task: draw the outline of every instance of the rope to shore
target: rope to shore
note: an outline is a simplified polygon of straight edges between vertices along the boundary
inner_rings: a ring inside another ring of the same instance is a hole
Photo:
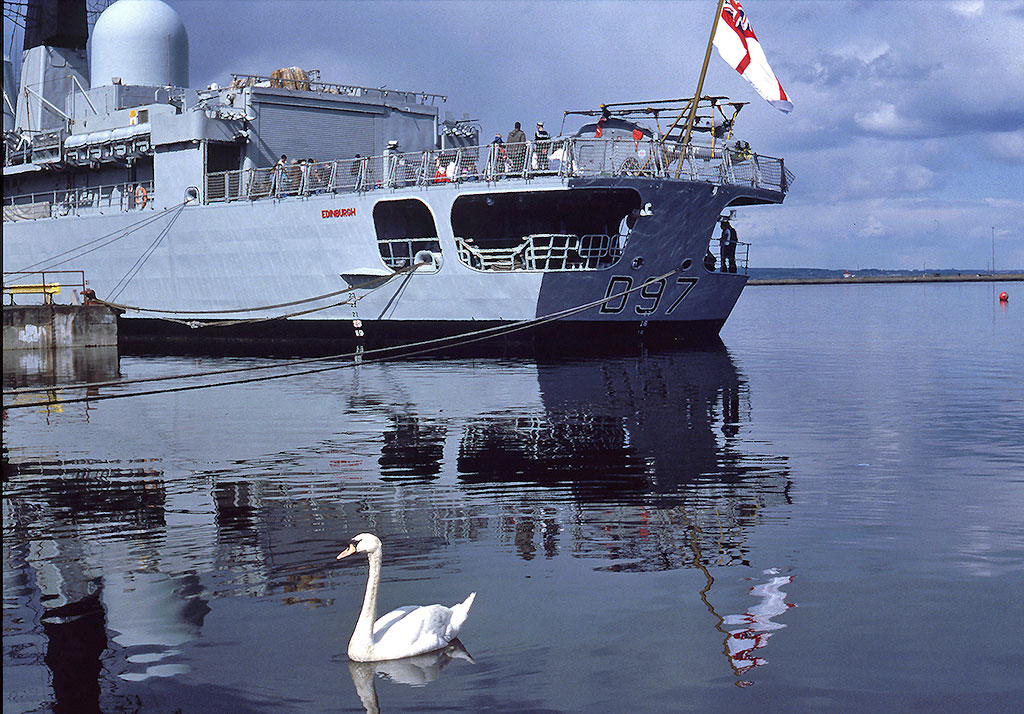
[[[137,275],[143,266],[153,254],[160,244],[169,233],[174,224],[184,209],[184,203],[172,215],[166,226],[159,232],[157,236],[118,282],[111,291],[112,295],[112,299],[116,299]]]
[[[281,364],[250,366],[182,375],[173,375],[127,380],[73,384],[64,386],[26,387],[3,391],[4,397],[18,394],[49,392],[59,389],[80,389],[146,383],[178,379],[188,379],[268,369],[288,369],[301,365],[341,359],[352,359],[344,364],[234,380],[115,394],[97,395],[66,399],[53,399],[22,404],[4,404],[4,410],[12,409],[38,407],[188,391],[216,387],[246,384],[319,373],[356,366],[360,364],[372,364],[394,359],[413,357],[452,347],[459,347],[533,328],[577,314],[638,291],[652,284],[666,279],[679,272],[680,267],[651,279],[629,289],[586,303],[543,316],[455,335],[400,345],[312,358]]]
[[[114,309],[144,313],[206,315],[231,314],[276,309],[314,302],[364,289],[376,289],[395,277],[415,270],[428,263],[415,263],[387,275],[378,276],[357,285],[316,296],[277,304],[244,308],[209,310],[177,310],[150,308],[127,305],[97,298],[96,302]],[[255,318],[251,320],[225,321],[206,323],[199,323],[171,318],[162,318],[169,321],[196,327],[217,326],[239,322],[262,321],[284,318],[307,313],[305,312],[295,313],[267,318]],[[312,312],[328,308],[317,308],[308,312]],[[343,303],[328,306],[334,307]]]
[[[47,264],[43,271],[49,271],[63,264],[82,257],[87,254],[111,244],[159,220],[172,211],[183,208],[187,203],[181,203],[167,208],[151,216],[146,217],[134,223],[96,238],[57,254],[31,264],[16,272],[41,272],[37,269],[39,265]],[[49,263],[64,256],[70,256],[61,261]],[[84,249],[102,241],[107,241],[86,250]]]

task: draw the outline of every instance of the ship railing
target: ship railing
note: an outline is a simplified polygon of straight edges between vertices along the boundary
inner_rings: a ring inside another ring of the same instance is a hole
[[[535,142],[507,143],[412,152],[388,151],[381,155],[214,173],[206,175],[206,201],[213,202],[380,190],[479,181],[494,183],[510,179],[531,179],[553,176],[562,178],[623,176],[698,181],[719,185],[732,184],[786,192],[794,177],[782,160],[724,146],[690,145],[681,150],[668,150],[653,139],[567,137]]]
[[[609,266],[621,257],[623,240],[618,236],[599,234],[578,235],[574,234],[532,234],[524,237],[518,245],[485,248],[477,245],[473,239],[465,237],[455,237],[460,261],[472,268],[488,271],[555,271],[592,270]]]
[[[481,270],[502,271],[510,271],[522,265],[521,253],[523,249],[522,245],[509,248],[504,247],[494,248],[484,248],[477,246],[471,238],[456,237],[456,244],[458,256],[461,262],[470,267]]]
[[[8,298],[10,306],[15,304],[15,295],[28,295],[41,296],[42,303],[48,305],[54,304],[54,296],[61,293],[61,289],[66,287],[81,288],[70,292],[71,303],[77,303],[80,295],[85,291],[86,285],[84,271],[78,270],[56,270],[52,271],[15,271],[3,273],[3,295]],[[74,276],[78,279],[71,279],[60,276]]]
[[[447,95],[423,92],[364,87],[356,85],[339,84],[319,81],[319,70],[295,70],[276,76],[269,76],[245,74],[232,74],[231,88],[248,87],[286,89],[352,97],[369,97],[377,99],[391,99],[396,102],[430,104],[447,101]]]
[[[32,220],[42,218],[53,218],[71,215],[86,215],[107,210],[127,212],[154,207],[155,190],[153,180],[88,187],[78,187],[40,192],[4,196],[3,207],[3,221]]]
[[[705,258],[705,267],[712,272],[726,272],[728,266],[724,264],[722,250],[721,238],[718,236],[711,239],[708,249],[708,254]],[[736,245],[735,258],[736,272],[740,274],[748,274],[749,260],[749,251],[751,244],[747,242],[738,241]]]
[[[378,239],[378,245],[381,257],[386,266],[394,270],[399,270],[413,265],[417,253],[424,250],[439,254],[441,250],[437,237],[422,237],[420,238],[400,238]]]

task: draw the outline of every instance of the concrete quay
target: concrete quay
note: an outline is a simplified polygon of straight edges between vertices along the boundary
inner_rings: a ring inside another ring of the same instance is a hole
[[[117,312],[104,305],[85,305],[43,304],[39,305],[3,305],[3,350],[46,350],[73,347],[118,347]]]

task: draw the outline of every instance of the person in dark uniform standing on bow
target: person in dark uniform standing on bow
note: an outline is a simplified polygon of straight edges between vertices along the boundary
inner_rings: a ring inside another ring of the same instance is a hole
[[[721,255],[721,272],[737,273],[736,260],[736,248],[738,241],[737,233],[728,220],[721,221],[722,232],[720,241]]]

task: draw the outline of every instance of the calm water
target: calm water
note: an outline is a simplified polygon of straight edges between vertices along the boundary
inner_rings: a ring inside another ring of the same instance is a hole
[[[1024,288],[1010,284],[749,287],[722,335],[725,347],[699,351],[662,351],[575,361],[467,360],[374,365],[241,386],[4,412],[3,569],[4,712],[448,712],[1021,711],[1024,680]],[[353,534],[379,533],[385,546],[381,606],[457,601],[478,592],[459,650],[410,662],[352,667],[344,654],[366,582],[365,559],[334,560]],[[125,378],[269,363],[264,360],[123,357],[118,372]],[[57,371],[102,380],[118,367],[62,361]],[[40,363],[7,363],[4,385],[31,380]],[[995,295],[1006,289],[1012,301],[1001,308]]]

